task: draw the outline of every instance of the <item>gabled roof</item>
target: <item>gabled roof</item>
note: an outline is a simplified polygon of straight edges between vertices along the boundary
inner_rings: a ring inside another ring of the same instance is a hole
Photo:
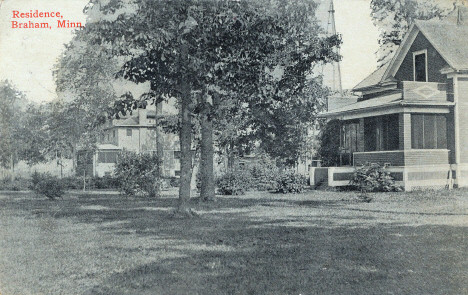
[[[439,22],[429,21],[416,21],[416,25],[428,40],[445,60],[453,69],[460,70],[468,69],[468,25],[459,25],[446,21]]]
[[[115,126],[132,126],[139,125],[139,120],[137,116],[133,116],[126,119],[121,122],[117,122]]]
[[[464,6],[459,6],[446,17],[442,20],[429,20],[427,21],[417,20],[410,27],[395,55],[389,63],[379,68],[353,88],[354,92],[363,89],[378,86],[383,83],[391,80],[398,70],[410,48],[418,33],[421,32],[438,52],[451,68],[455,70],[468,70],[468,8]]]

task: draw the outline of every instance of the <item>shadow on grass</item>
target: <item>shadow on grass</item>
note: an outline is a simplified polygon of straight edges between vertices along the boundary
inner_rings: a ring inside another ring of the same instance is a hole
[[[383,294],[387,293],[402,294],[461,294],[466,291],[467,259],[464,254],[468,246],[457,244],[462,236],[466,235],[466,229],[450,227],[406,227],[390,228],[383,225],[368,229],[322,228],[251,228],[242,226],[218,230],[200,237],[198,233],[189,231],[185,232],[184,238],[191,238],[191,244],[202,243],[206,245],[227,245],[229,250],[195,250],[191,247],[177,249],[186,255],[182,258],[166,259],[141,265],[123,272],[110,275],[99,285],[92,288],[87,294],[282,294]]]
[[[0,199],[0,206],[28,212],[30,217],[49,216],[58,219],[64,218],[97,225],[99,230],[107,236],[129,240],[146,239],[146,246],[136,247],[123,243],[119,245],[104,247],[103,252],[115,255],[147,255],[147,261],[119,271],[109,269],[85,294],[91,295],[148,294],[386,294],[468,294],[466,283],[468,277],[468,242],[468,231],[465,227],[443,226],[402,226],[379,224],[360,228],[356,227],[331,226],[332,220],[358,217],[344,217],[331,214],[315,223],[307,209],[338,208],[347,202],[319,200],[301,201],[266,198],[221,198],[211,203],[193,203],[194,209],[206,212],[201,218],[185,219],[170,219],[169,209],[177,205],[176,198],[152,199],[124,198],[112,195],[84,195],[52,202],[33,198]],[[245,213],[261,205],[265,211],[292,206],[287,210],[301,209],[297,216],[282,216],[254,217]],[[288,221],[301,222],[305,224],[286,227]]]

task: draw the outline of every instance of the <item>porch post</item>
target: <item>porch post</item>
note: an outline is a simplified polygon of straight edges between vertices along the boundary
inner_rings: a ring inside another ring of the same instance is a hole
[[[360,118],[359,121],[357,136],[358,145],[357,147],[357,151],[359,152],[363,152],[365,151],[364,138],[364,118]]]
[[[409,113],[400,113],[399,116],[399,149],[402,150],[410,150],[411,148],[411,114]]]

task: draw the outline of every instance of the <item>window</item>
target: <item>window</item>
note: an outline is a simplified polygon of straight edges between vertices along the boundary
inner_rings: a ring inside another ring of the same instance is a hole
[[[113,130],[113,138],[117,137],[116,136],[116,132],[117,131]]]
[[[126,135],[128,136],[132,136],[132,129],[128,128],[127,130],[126,128]]]
[[[352,152],[358,151],[358,141],[359,123],[357,122],[346,122],[346,123],[342,125],[341,136],[341,147]]]
[[[365,118],[364,123],[364,147],[365,151],[376,151],[399,150],[399,119],[398,114],[392,114],[394,115],[389,115],[377,117],[373,117]]]
[[[181,153],[180,151],[174,151],[174,159],[180,159]]]
[[[98,155],[98,163],[115,163],[117,162],[117,158],[118,152],[114,151],[100,151]]]
[[[411,114],[412,144],[412,149],[447,149],[446,122],[446,117],[442,115],[428,114]]]
[[[421,50],[423,51],[418,51],[413,53],[413,57],[414,77],[414,81],[426,82],[428,81],[427,72],[427,50]]]

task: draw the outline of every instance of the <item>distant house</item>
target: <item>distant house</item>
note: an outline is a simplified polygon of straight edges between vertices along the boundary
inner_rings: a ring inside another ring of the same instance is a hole
[[[329,110],[323,117],[341,120],[341,144],[340,151],[349,158],[348,165],[355,166],[367,163],[378,163],[388,166],[393,176],[408,190],[420,187],[438,187],[447,185],[453,180],[460,186],[468,186],[468,8],[459,6],[443,20],[416,21],[410,28],[391,62],[381,67],[356,86],[352,92],[361,94],[357,102],[343,107]],[[312,182],[323,181],[317,178],[327,178],[328,185],[346,185],[354,168],[338,167],[331,167],[326,171],[312,171],[311,178]]]
[[[139,152],[145,152],[156,153],[157,150],[156,145],[157,136],[156,125],[156,111],[153,109],[137,109],[130,115],[120,119],[111,120],[104,128],[100,139],[97,145],[97,149],[94,153],[90,153],[84,150],[78,152],[77,167],[77,172],[80,176],[83,174],[97,176],[111,175],[115,165],[119,153],[124,150]],[[170,177],[179,175],[180,169],[180,153],[178,136],[174,134],[167,134],[160,131],[164,148],[163,169],[164,176]]]

